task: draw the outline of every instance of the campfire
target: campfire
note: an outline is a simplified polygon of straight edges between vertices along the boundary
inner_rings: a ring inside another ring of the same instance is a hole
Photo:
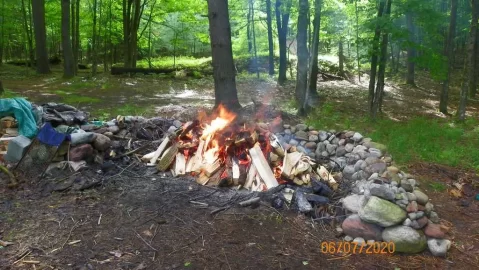
[[[289,182],[298,185],[309,185],[312,178],[321,179],[329,183],[332,188],[337,188],[337,183],[325,167],[319,165],[310,157],[298,151],[293,147],[286,150],[275,135],[268,129],[266,125],[241,123],[236,114],[220,105],[213,116],[200,115],[197,120],[188,122],[174,131],[169,133],[163,140],[156,151],[146,154],[141,158],[151,166],[156,166],[158,170],[164,172],[170,170],[173,176],[194,175],[198,184],[216,186],[237,186],[253,191],[264,191]]]

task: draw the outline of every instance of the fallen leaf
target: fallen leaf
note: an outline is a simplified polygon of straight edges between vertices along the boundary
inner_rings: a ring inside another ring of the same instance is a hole
[[[302,264],[306,266],[307,265],[310,263],[307,261],[302,261]]]
[[[186,262],[185,261],[184,266],[187,267],[191,266],[191,262]]]
[[[460,191],[456,189],[453,189],[449,191],[449,194],[454,197],[457,198],[463,197],[462,196],[462,195],[461,191]]]

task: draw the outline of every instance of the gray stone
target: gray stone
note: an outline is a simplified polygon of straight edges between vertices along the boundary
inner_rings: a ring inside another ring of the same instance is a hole
[[[310,130],[309,132],[308,130],[308,135],[311,135],[309,136],[313,135],[317,135],[320,133],[318,131],[314,130]]]
[[[326,148],[329,154],[332,155],[336,153],[336,148],[339,146],[332,144],[328,144],[330,145],[326,145]]]
[[[358,145],[354,147],[353,152],[353,153],[357,153],[363,151],[361,152],[365,152],[367,149],[367,148],[361,145]]]
[[[427,244],[430,252],[435,256],[441,257],[445,257],[447,253],[451,246],[451,241],[446,239],[439,239],[431,238],[427,240]]]
[[[415,212],[410,213],[408,214],[408,218],[411,220],[416,220],[417,218],[417,216]]]
[[[290,129],[291,127],[291,125],[287,124],[285,124],[283,125],[284,129]]]
[[[324,131],[319,131],[319,139],[321,142],[326,140],[328,136],[326,132]]]
[[[294,133],[297,131],[297,128],[294,126],[291,127],[291,132]]]
[[[295,146],[299,145],[299,142],[297,140],[293,139],[292,138],[289,142],[289,143],[291,146]]]
[[[355,172],[354,166],[352,165],[347,165],[343,170],[343,177],[347,179],[351,179],[352,176]]]
[[[347,153],[344,147],[345,146],[338,146],[336,150],[336,156],[339,157],[343,156]]]
[[[388,201],[375,196],[371,196],[369,200],[364,207],[362,207],[358,213],[362,220],[371,223],[377,224],[384,227],[387,227],[402,223],[406,218],[406,212],[395,204]]]
[[[356,213],[358,213],[361,208],[365,203],[365,196],[363,195],[352,194],[342,199],[342,203],[344,208],[351,212]]]
[[[306,133],[308,132],[302,131],[297,131],[295,134],[295,138],[299,140],[306,140],[306,142],[309,138],[308,134]]]
[[[367,172],[372,174],[375,173],[382,174],[386,169],[386,163],[375,163],[370,165],[364,170]]]
[[[342,139],[338,141],[338,145],[343,146],[346,144],[346,140],[344,139]]]
[[[356,132],[352,137],[353,141],[358,142],[360,142],[363,138],[363,137],[360,133]]]
[[[367,159],[365,158],[369,157],[370,153],[369,153],[365,151],[360,151],[356,153],[360,156],[361,159]]]
[[[391,183],[391,186],[397,187],[398,185],[399,184],[395,181],[391,181],[390,185]]]
[[[418,186],[417,181],[414,179],[408,179],[408,180],[413,187],[416,186]]]
[[[349,153],[345,155],[347,158],[347,160],[348,164],[352,165],[356,164],[357,161],[361,159],[361,157],[357,154],[351,153]]]
[[[355,215],[348,216],[343,222],[341,226],[345,234],[349,235],[353,237],[360,237],[366,239],[373,239],[378,241],[382,241],[382,232],[383,228],[375,224],[373,224],[362,221],[358,214],[353,214]]]
[[[292,133],[291,129],[285,129],[284,132],[286,135],[291,135]]]
[[[375,173],[371,174],[371,175],[368,179],[368,180],[372,180],[378,178],[379,176],[379,174],[378,173]]]
[[[309,152],[302,146],[297,146],[296,148],[298,152],[305,153],[305,154]]]
[[[412,220],[408,218],[403,222],[404,227],[405,226],[411,226],[412,222]]]
[[[309,149],[314,150],[316,149],[317,144],[314,142],[309,142],[304,145],[304,146]]]
[[[294,199],[295,205],[300,212],[303,213],[307,213],[312,211],[313,209],[311,205],[306,198],[305,194],[303,192],[297,191],[294,194]]]
[[[326,151],[326,145],[322,142],[321,142],[317,144],[316,152],[320,152],[320,153],[324,151]]]
[[[413,191],[413,187],[410,183],[410,182],[404,179],[402,179],[401,182],[400,186],[406,191],[411,192]]]
[[[407,192],[406,194],[409,201],[416,201],[417,199],[416,195],[410,192]]]
[[[389,201],[393,201],[395,197],[395,195],[393,191],[388,188],[384,185],[383,185],[376,187],[372,187],[370,190],[371,195],[379,197],[385,199]]]
[[[333,144],[339,145],[337,144],[339,144],[339,140],[336,136],[331,142]]]
[[[385,145],[375,142],[369,142],[369,146],[372,148],[374,148],[378,149],[382,152],[386,152],[387,151],[387,147]]]
[[[345,145],[345,150],[348,152],[352,152],[354,148],[354,145],[349,143]]]
[[[411,227],[415,229],[421,229],[428,224],[428,219],[426,217],[422,217],[417,219],[412,222]]]
[[[428,196],[419,190],[414,190],[413,193],[417,198],[417,202],[420,204],[425,205],[429,200]]]
[[[414,253],[419,253],[426,249],[427,244],[426,241],[426,237],[422,231],[416,230],[410,227],[406,226],[399,225],[399,226],[390,227],[385,229],[382,234],[383,241],[388,242],[395,242],[395,249],[397,252],[413,254]]]
[[[369,165],[371,165],[377,163],[385,163],[381,161],[378,158],[374,157],[369,157],[365,159],[365,162]]]
[[[362,167],[365,162],[364,160],[358,160],[354,166],[354,168],[356,172],[362,169]]]
[[[316,135],[309,135],[309,141],[313,142],[317,142],[319,139],[320,138]]]
[[[404,188],[400,187],[398,189],[398,193],[405,193],[406,192]]]
[[[437,213],[433,211],[431,211],[429,215],[429,220],[436,224],[440,222],[440,221],[439,217]]]
[[[378,149],[374,148],[369,148],[369,150],[370,156],[374,157],[379,158],[382,156],[382,152]]]
[[[367,174],[363,171],[361,170],[359,171],[354,173],[351,177],[352,180],[362,180],[367,178]]]
[[[434,205],[432,203],[428,202],[427,204],[426,202],[425,208],[425,212],[428,213],[429,213],[434,210]]]
[[[308,126],[304,124],[297,124],[296,127],[297,130],[300,131],[306,131],[308,128]]]
[[[321,156],[324,157],[329,157],[329,153],[327,151],[323,151],[322,153],[321,151]]]
[[[171,134],[176,133],[174,132],[178,129],[174,126],[170,126],[168,130],[166,131]]]
[[[116,126],[111,126],[107,127],[108,132],[110,132],[114,134],[115,134],[119,133],[120,129],[119,127],[115,125]]]
[[[354,136],[355,132],[353,131],[348,131],[345,133],[345,136],[346,138],[350,138]]]
[[[108,149],[109,148],[111,144],[111,139],[106,136],[102,134],[96,134],[95,138],[93,142],[93,146],[96,150],[100,151],[104,151]]]
[[[343,239],[345,240],[343,241],[349,242],[353,241],[354,238],[350,236],[346,235]]]

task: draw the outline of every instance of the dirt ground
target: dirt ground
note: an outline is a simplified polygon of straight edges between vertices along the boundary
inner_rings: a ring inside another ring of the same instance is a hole
[[[468,177],[472,183],[479,181],[473,172],[431,164],[413,164],[406,170],[418,178],[436,208],[443,223],[451,227],[449,238],[454,242],[446,258],[432,257],[428,251],[418,255],[327,254],[321,252],[321,242],[341,241],[342,237],[336,236],[334,226],[318,222],[289,210],[277,211],[265,203],[254,209],[236,207],[211,215],[213,210],[226,205],[230,201],[236,202],[243,196],[234,190],[216,189],[200,187],[190,180],[162,178],[158,175],[139,177],[117,176],[104,185],[83,191],[48,192],[44,182],[25,181],[16,190],[6,189],[6,180],[0,174],[0,239],[11,241],[13,245],[0,249],[0,269],[227,269],[479,269],[479,202],[474,200],[477,188],[461,199],[455,199],[445,190],[440,192],[428,187],[436,180],[448,187],[459,178]],[[435,101],[438,93],[429,81],[422,81],[418,88],[389,85],[385,99],[385,113],[400,120],[412,115],[425,114],[438,116]],[[325,82],[321,84],[326,100],[345,104],[345,110],[362,110],[367,93],[365,85],[345,82]],[[273,86],[255,86],[254,91],[262,91],[264,100],[270,98]],[[471,101],[470,114],[477,114],[478,101]],[[189,202],[192,200],[209,204],[206,209]],[[451,111],[457,102],[452,98]],[[252,89],[247,83],[242,88]],[[43,86],[37,85],[24,90]]]

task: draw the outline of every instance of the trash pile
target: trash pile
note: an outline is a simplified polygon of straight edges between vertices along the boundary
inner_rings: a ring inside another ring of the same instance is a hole
[[[292,125],[286,124],[278,117],[269,123],[256,122],[252,119],[238,121],[233,113],[221,110],[213,116],[199,116],[192,121],[184,123],[178,120],[155,117],[149,119],[137,116],[120,116],[110,121],[89,120],[89,114],[67,105],[50,103],[40,106],[33,105],[22,99],[5,99],[0,114],[0,156],[16,170],[30,172],[30,177],[52,176],[55,170],[62,170],[67,166],[72,173],[96,164],[101,167],[96,173],[102,175],[104,180],[110,168],[124,166],[121,172],[125,171],[138,175],[129,168],[134,164],[142,172],[150,171],[170,177],[192,175],[199,185],[227,186],[247,192],[273,190],[272,206],[276,208],[290,207],[317,220],[340,222],[339,232],[346,235],[343,239],[370,246],[375,241],[393,241],[396,245],[396,251],[407,253],[421,253],[427,246],[434,256],[444,256],[451,245],[450,240],[445,240],[448,227],[442,224],[429,199],[419,188],[419,183],[413,177],[393,166],[391,157],[386,154],[386,147],[352,131],[321,131],[303,124]]]

